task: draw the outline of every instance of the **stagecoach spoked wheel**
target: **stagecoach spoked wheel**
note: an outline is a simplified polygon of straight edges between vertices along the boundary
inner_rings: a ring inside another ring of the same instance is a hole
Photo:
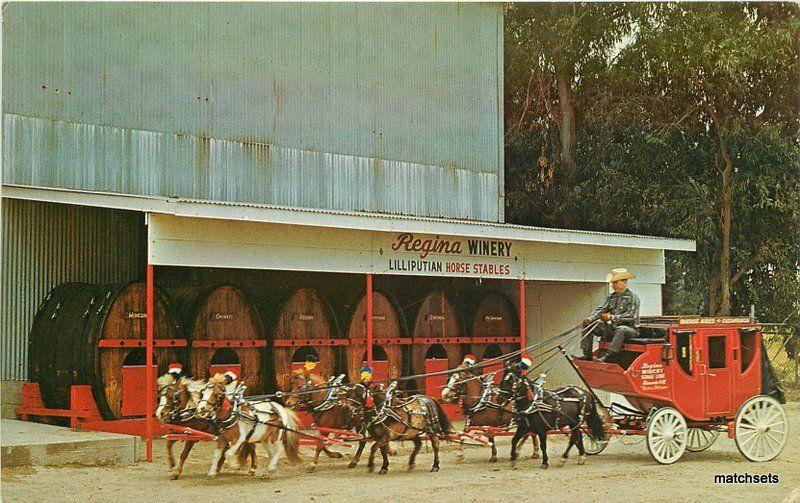
[[[584,447],[586,454],[591,455],[596,455],[600,453],[608,446],[609,440],[607,439],[601,441],[596,439],[592,436],[587,434],[583,436]]]
[[[647,425],[646,436],[647,447],[653,458],[661,464],[671,464],[677,461],[686,451],[688,430],[684,417],[675,409],[671,407],[664,407],[657,410],[650,418]]]
[[[742,455],[751,461],[761,462],[771,460],[778,456],[785,446],[788,436],[788,418],[784,409],[778,401],[769,396],[761,395],[750,398],[740,407],[735,420],[735,442]]]
[[[707,449],[713,445],[719,436],[719,431],[715,430],[708,430],[700,428],[688,428],[688,437],[686,449],[691,452],[700,452]]]

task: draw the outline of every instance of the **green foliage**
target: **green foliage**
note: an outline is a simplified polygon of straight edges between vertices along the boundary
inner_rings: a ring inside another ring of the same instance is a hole
[[[559,9],[538,5],[508,10],[506,62],[506,183],[509,220],[526,224],[690,237],[698,241],[698,253],[668,254],[664,312],[707,312],[713,293],[709,287],[724,273],[730,281],[731,311],[744,314],[754,302],[759,318],[777,322],[796,315],[800,306],[800,143],[797,136],[800,113],[800,16],[794,4],[613,4],[613,16],[598,16],[599,6],[571,5]],[[517,54],[547,54],[550,46],[576,45],[568,54],[575,63],[575,106],[578,111],[576,176],[568,184],[559,178],[557,95],[552,92],[553,81],[547,66],[507,60]],[[721,209],[724,202],[720,195],[729,188],[731,194],[730,269],[719,268],[723,250]],[[558,31],[574,25],[574,18],[591,19],[592,29],[579,29],[559,38]],[[531,93],[526,83],[538,82]]]

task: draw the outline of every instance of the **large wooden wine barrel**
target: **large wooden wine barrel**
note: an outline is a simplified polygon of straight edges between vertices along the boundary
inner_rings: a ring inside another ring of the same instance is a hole
[[[469,351],[470,339],[464,335],[457,312],[450,299],[444,291],[434,291],[424,298],[416,314],[412,336],[413,345],[412,352],[412,374],[420,374],[438,371],[456,367],[461,361],[464,354]],[[440,376],[426,379],[424,383],[417,383],[418,387],[424,387],[429,395],[438,395],[447,378]]]
[[[262,366],[266,343],[259,314],[254,306],[239,289],[231,285],[220,285],[209,288],[171,288],[166,291],[174,310],[179,316],[189,347],[189,369],[192,375],[204,379],[215,373],[235,370],[247,385],[249,393],[263,393],[265,386],[265,372]]]
[[[378,292],[373,292],[373,365],[376,379],[398,377],[404,372],[403,351],[403,345],[410,343],[407,333],[407,326],[402,312],[395,301],[385,294]],[[347,349],[347,371],[351,382],[359,379],[359,370],[366,358],[366,294],[358,303],[351,317],[348,331],[349,345]]]
[[[519,319],[513,301],[499,291],[487,291],[476,298],[471,304],[474,306],[470,325],[470,335],[472,339],[472,351],[479,361],[494,358],[514,351],[519,349]],[[502,369],[502,364],[484,368],[484,373]],[[500,376],[495,377],[499,380]]]
[[[70,387],[74,384],[87,384],[91,386],[97,406],[105,419],[117,419],[122,417],[143,414],[144,395],[146,319],[146,289],[143,283],[100,285],[69,283],[55,288],[46,299],[36,316],[30,335],[30,378],[39,383],[45,405],[52,408],[69,408]],[[160,373],[165,372],[169,363],[183,360],[178,324],[168,307],[167,300],[160,291],[155,290],[155,312],[154,338],[160,340],[153,357]]]
[[[334,349],[339,333],[331,308],[319,295],[316,290],[309,288],[302,288],[295,291],[282,306],[277,318],[273,339],[273,355],[276,381],[279,389],[288,390],[291,384],[291,374],[293,369],[301,368],[306,354],[315,353],[319,360],[315,372],[329,376],[333,373],[335,360]]]

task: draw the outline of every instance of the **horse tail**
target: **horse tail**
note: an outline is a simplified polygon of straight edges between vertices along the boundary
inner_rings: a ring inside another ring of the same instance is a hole
[[[439,402],[434,400],[431,400],[435,406],[439,428],[442,433],[442,435],[446,436],[452,432],[452,426],[450,421]]]
[[[277,410],[281,420],[286,429],[283,430],[283,444],[287,459],[293,464],[301,462],[299,447],[299,437],[297,430],[300,422],[297,416],[293,410],[286,408],[279,404],[275,403],[273,405]]]
[[[254,449],[254,444],[249,443],[244,441],[236,453],[237,460],[239,466],[244,466],[250,454]]]
[[[586,421],[592,436],[597,440],[605,440],[604,423],[597,409],[597,402],[593,396],[588,396],[587,408],[588,410]]]

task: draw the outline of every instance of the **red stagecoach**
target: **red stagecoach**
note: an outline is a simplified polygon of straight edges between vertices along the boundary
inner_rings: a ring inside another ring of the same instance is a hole
[[[740,452],[750,461],[769,461],[779,455],[788,438],[788,418],[782,406],[783,395],[762,345],[760,328],[748,318],[642,317],[640,338],[626,340],[616,364],[574,359],[573,363],[588,386],[624,396],[630,406],[613,402],[610,409],[613,425],[609,432],[613,435],[643,435],[651,455],[660,463],[671,464],[678,460],[686,450],[697,452],[709,448],[723,431],[734,440]],[[597,455],[607,444],[588,439],[587,452]],[[607,347],[608,343],[600,343],[600,349]]]

